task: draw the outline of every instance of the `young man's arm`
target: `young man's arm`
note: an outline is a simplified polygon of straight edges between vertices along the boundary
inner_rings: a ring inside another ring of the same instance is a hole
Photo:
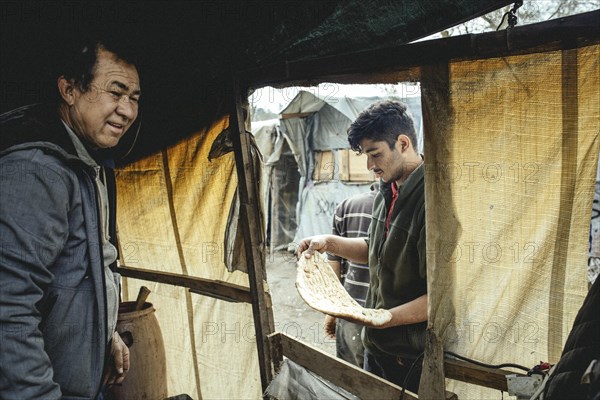
[[[389,310],[392,315],[392,319],[388,323],[383,326],[378,327],[380,328],[388,328],[396,326],[411,324],[427,321],[428,317],[427,313],[428,301],[428,295],[425,294],[407,303],[395,307]]]
[[[425,294],[411,301],[388,310],[392,315],[391,321],[383,325],[376,326],[370,323],[366,323],[360,320],[355,320],[351,318],[344,318],[345,320],[372,328],[383,329],[398,326],[418,323],[427,321],[427,312],[428,298],[427,294]]]
[[[359,264],[367,264],[368,260],[368,246],[364,238],[349,238],[333,235],[319,235],[303,239],[299,244],[295,255],[299,258],[306,250],[305,257],[309,258],[315,250],[321,253],[327,251],[343,258]]]

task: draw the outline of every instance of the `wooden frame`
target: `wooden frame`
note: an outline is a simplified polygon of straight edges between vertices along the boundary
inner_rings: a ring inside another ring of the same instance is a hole
[[[265,264],[265,243],[260,216],[260,197],[257,191],[257,183],[260,177],[255,176],[251,152],[250,140],[246,132],[242,98],[238,79],[233,78],[233,92],[229,122],[235,157],[238,180],[238,194],[240,198],[240,216],[242,221],[241,225],[244,235],[244,240],[254,322],[262,388],[264,393],[274,374],[273,368],[272,355],[267,337],[275,331],[270,293],[265,290],[266,275]]]
[[[444,371],[447,378],[502,391],[508,391],[506,376],[509,375],[526,376],[525,374],[512,372],[507,370],[484,367],[480,366],[460,360],[446,359],[444,362]]]
[[[144,269],[122,266],[119,269],[119,273],[124,277],[168,284],[184,287],[195,293],[231,302],[238,302],[251,303],[252,299],[249,288],[225,282],[194,277],[186,275],[164,272],[152,271]]]
[[[363,399],[400,399],[402,388],[375,375],[365,371],[349,363],[308,345],[283,333],[276,333],[269,336],[272,349],[276,352],[275,360],[279,368],[284,356],[338,386]],[[406,390],[404,399],[417,399],[416,395]]]

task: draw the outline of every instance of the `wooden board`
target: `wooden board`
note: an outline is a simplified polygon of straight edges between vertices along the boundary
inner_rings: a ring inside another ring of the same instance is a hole
[[[367,158],[366,154],[358,154],[350,149],[339,150],[340,169],[339,176],[341,181],[352,182],[371,182],[375,180],[375,178],[372,172],[367,169]]]
[[[362,399],[400,399],[401,388],[375,375],[365,371],[349,363],[310,346],[282,333],[277,333],[270,336],[271,345],[272,349],[281,348],[281,354],[305,368],[328,380],[335,385],[346,390]],[[416,395],[406,390],[404,400],[418,399]]]
[[[122,266],[117,269],[122,276],[137,279],[174,285],[188,288],[195,293],[231,302],[240,302],[251,303],[251,297],[249,288],[225,282],[200,278],[179,274],[142,269],[124,266]]]
[[[338,163],[334,158],[334,153],[331,151],[316,151],[314,155],[315,162],[314,167],[312,178],[315,181],[330,181],[334,179],[336,174],[335,174]]]
[[[339,149],[335,152],[331,151],[316,151],[314,155],[315,163],[312,179],[315,181],[330,181],[336,179],[345,182],[371,182],[375,180],[373,173],[367,169],[367,156],[364,154],[357,155],[352,149]]]
[[[446,359],[444,363],[445,376],[448,378],[457,380],[502,391],[507,391],[507,385],[506,376],[511,374],[524,375],[521,374],[501,369],[497,369],[478,366],[474,364],[459,360],[454,360]]]
[[[255,331],[262,390],[264,392],[273,377],[273,364],[267,336],[275,331],[271,300],[270,294],[266,285],[267,279],[265,265],[265,240],[260,208],[260,196],[258,192],[259,177],[254,167],[250,139],[245,127],[244,112],[242,102],[242,95],[238,78],[234,77],[232,84],[233,93],[230,106],[230,126],[238,179],[238,194],[240,198],[240,212],[241,221],[240,226],[244,235],[244,240],[247,266]]]

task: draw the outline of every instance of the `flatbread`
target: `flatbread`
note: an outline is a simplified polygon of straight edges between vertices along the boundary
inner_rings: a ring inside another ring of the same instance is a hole
[[[332,268],[318,252],[314,252],[312,256],[308,259],[302,254],[297,264],[296,288],[303,299],[310,307],[329,315],[355,321],[373,327],[382,326],[391,320],[392,316],[388,310],[364,308],[353,299],[344,288]]]

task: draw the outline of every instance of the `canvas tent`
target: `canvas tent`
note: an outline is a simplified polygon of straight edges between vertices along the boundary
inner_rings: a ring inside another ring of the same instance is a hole
[[[266,168],[263,182],[268,187],[265,192],[268,199],[271,249],[294,248],[293,244],[304,237],[330,232],[335,207],[345,198],[368,190],[375,177],[367,171],[365,158],[358,158],[349,147],[346,131],[350,125],[363,110],[377,101],[388,98],[404,102],[413,116],[418,139],[418,147],[422,148],[420,97],[416,96],[404,98],[388,97],[343,97],[327,94],[319,94],[315,88],[313,91],[301,90],[280,113],[279,125],[273,128],[273,123],[260,123],[252,130],[258,141],[270,134],[271,144],[263,141]]]
[[[250,164],[249,141],[244,132],[242,101],[248,87],[316,82],[395,82],[409,80],[422,82],[426,164],[431,177],[427,183],[428,221],[428,264],[430,280],[430,331],[441,346],[458,349],[484,361],[506,360],[528,364],[544,359],[555,362],[585,291],[583,266],[587,257],[588,227],[599,142],[599,12],[498,32],[403,45],[409,41],[504,5],[509,1],[441,0],[433,2],[338,1],[328,2],[276,3],[138,2],[123,3],[17,2],[8,4],[1,23],[3,111],[46,98],[48,76],[39,73],[40,65],[52,65],[62,44],[85,33],[108,28],[134,38],[142,50],[139,69],[144,72],[143,126],[136,148],[124,161],[119,173],[119,227],[125,300],[132,300],[140,285],[150,286],[167,348],[169,395],[188,393],[194,398],[258,398],[274,373],[271,351],[280,349],[266,338],[274,329],[264,270],[264,250],[254,178],[244,168]],[[237,187],[241,198],[240,214],[245,235],[248,274],[226,272],[222,252],[228,209]],[[234,152],[208,163],[207,156],[213,141],[226,126],[231,126]],[[338,381],[345,367],[321,355],[310,353],[314,362],[323,365],[319,373],[341,384],[352,386],[354,380]],[[428,390],[444,388],[444,358],[427,355],[432,374],[423,377]],[[493,262],[496,248],[486,244],[499,244],[505,258],[519,252],[515,263]],[[446,377],[466,376],[454,367],[445,369]],[[367,396],[381,386],[361,385]],[[468,249],[487,250],[472,260]],[[286,350],[297,349],[297,342],[285,340]],[[443,398],[441,393],[423,394],[423,398]],[[527,163],[532,152],[536,157],[532,166]],[[266,14],[274,24],[263,23]]]

